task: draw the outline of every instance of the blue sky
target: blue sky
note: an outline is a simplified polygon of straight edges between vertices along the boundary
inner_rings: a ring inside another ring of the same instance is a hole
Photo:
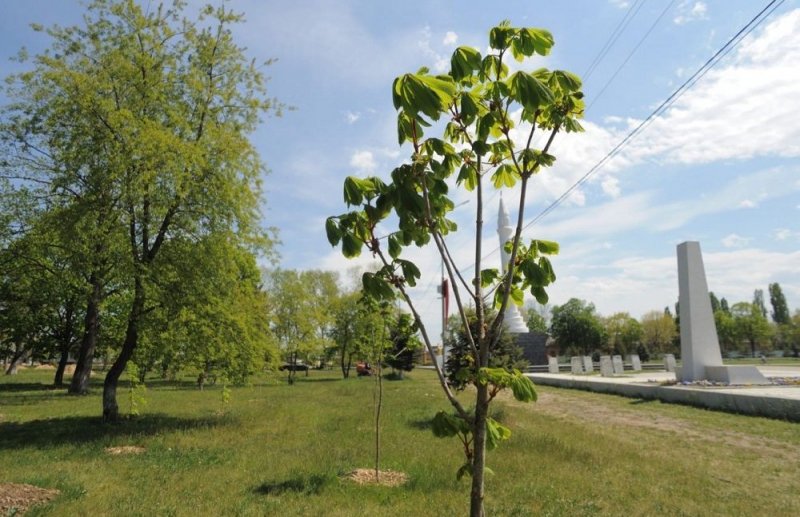
[[[588,105],[584,133],[558,138],[552,149],[558,164],[537,178],[525,209],[529,221],[587,171],[767,3],[748,0],[691,1],[639,0],[461,2],[440,0],[392,2],[345,0],[272,1],[236,0],[229,3],[246,14],[248,22],[236,29],[237,36],[253,58],[279,60],[268,68],[270,94],[298,109],[267,120],[252,138],[269,167],[264,221],[280,230],[281,267],[336,269],[347,279],[350,267],[368,267],[369,257],[347,262],[324,239],[324,218],[345,211],[340,188],[346,175],[387,174],[407,157],[410,149],[397,147],[390,89],[394,76],[426,66],[443,72],[456,45],[469,45],[485,51],[489,27],[506,18],[516,26],[542,26],[553,33],[556,43],[551,56],[524,65],[566,69],[583,75],[627,12],[631,18],[617,41],[584,82]],[[553,305],[574,297],[593,301],[602,315],[626,310],[636,317],[672,304],[678,299],[675,246],[686,239],[701,241],[710,289],[732,302],[752,300],[753,290],[779,281],[793,310],[800,307],[800,38],[800,5],[789,0],[619,155],[548,216],[526,230],[524,237],[558,240],[563,251],[554,261],[558,280],[550,292]],[[0,45],[4,59],[24,45],[33,53],[47,45],[47,38],[28,29],[29,22],[69,25],[80,21],[82,3],[70,0],[5,0],[0,8]],[[432,250],[412,250],[408,255],[422,266],[423,278],[413,295],[434,333],[438,332],[438,259]],[[473,239],[474,202],[456,209],[455,218],[463,229],[447,241],[464,266],[469,266]],[[488,234],[486,252],[498,247],[494,230],[499,197],[490,195],[486,215]],[[641,40],[641,44],[610,83],[609,79]],[[4,75],[18,66],[2,59]],[[486,260],[500,262],[496,252]]]

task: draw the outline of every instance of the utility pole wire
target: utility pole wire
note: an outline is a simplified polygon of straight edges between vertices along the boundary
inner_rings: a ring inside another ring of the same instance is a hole
[[[588,178],[619,153],[631,140],[637,136],[656,118],[668,108],[695,84],[745,37],[770,16],[786,0],[771,0],[767,5],[730,39],[690,77],[664,101],[643,121],[577,181],[558,198],[524,226],[523,230],[533,225],[555,209],[577,188],[588,180]],[[763,18],[762,15],[769,10]]]
[[[582,75],[584,82],[588,81],[588,79],[613,46],[643,5],[643,0],[636,0],[636,2],[629,7],[624,16],[609,36],[606,42]]]
[[[588,112],[597,101],[605,92],[609,86],[635,53],[649,36],[664,16],[671,8],[674,4],[676,0],[671,0],[642,37],[619,66],[594,98],[585,111]]]
[[[678,100],[684,93],[690,89],[712,68],[747,36],[767,19],[783,4],[786,0],[772,0],[733,36],[710,58],[654,110],[649,116],[630,132],[613,148],[560,196],[543,210],[522,228],[524,230],[528,229],[554,210],[569,197],[571,193],[587,181],[590,176],[602,168],[649,125],[656,118]],[[484,260],[499,251],[500,247],[498,247],[483,257]],[[468,266],[464,271],[473,266]]]

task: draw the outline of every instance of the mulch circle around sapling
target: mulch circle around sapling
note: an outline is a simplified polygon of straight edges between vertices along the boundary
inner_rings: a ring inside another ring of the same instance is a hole
[[[360,485],[376,485],[392,487],[396,487],[405,484],[408,480],[408,476],[402,472],[387,470],[379,470],[379,475],[377,481],[375,469],[369,469],[364,468],[357,469],[345,475],[344,479],[355,482]]]
[[[22,515],[32,506],[50,501],[60,494],[60,490],[42,488],[27,484],[11,483],[0,483],[0,515]]]
[[[139,454],[144,452],[147,450],[143,447],[139,446],[118,446],[116,447],[109,447],[105,448],[105,453],[112,455],[122,455]]]

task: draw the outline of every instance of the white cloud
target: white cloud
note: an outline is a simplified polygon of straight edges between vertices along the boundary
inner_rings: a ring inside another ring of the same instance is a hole
[[[627,8],[630,6],[630,2],[627,0],[609,0],[612,5],[620,9]]]
[[[361,116],[360,112],[355,112],[347,111],[345,115],[347,123],[349,124],[353,124],[358,121],[361,117]]]
[[[429,59],[432,64],[432,70],[438,73],[443,73],[449,69],[449,58],[439,53],[432,48],[431,43],[432,36],[430,27],[426,27],[422,30],[420,38],[417,42],[418,49]]]
[[[738,248],[743,247],[749,243],[751,239],[740,236],[734,233],[731,233],[722,239],[721,242],[725,248]]]
[[[559,278],[550,291],[552,304],[564,304],[571,296],[593,302],[600,313],[606,315],[621,311],[629,311],[636,318],[651,310],[660,310],[667,306],[673,308],[678,296],[677,269],[675,249],[671,248],[666,255],[651,257],[634,256],[610,262],[607,267],[598,269],[575,263],[563,264],[560,256],[553,262]],[[744,300],[750,300],[754,289],[763,288],[772,282],[779,282],[783,287],[790,306],[795,306],[800,300],[800,289],[793,288],[800,280],[796,265],[800,259],[800,251],[789,253],[781,253],[749,248],[716,252],[704,252],[703,256],[709,289],[719,297],[725,297],[731,304]]]
[[[692,3],[684,0],[677,8],[679,14],[673,19],[673,22],[678,25],[682,25],[693,21],[707,19],[707,5],[705,2],[699,1]]]
[[[744,39],[732,59],[720,67],[712,69],[695,86],[676,101],[666,113],[654,121],[624,152],[628,158],[635,161],[656,157],[670,162],[685,163],[707,163],[730,159],[747,159],[760,156],[800,157],[800,109],[800,97],[797,93],[797,85],[800,81],[800,9],[796,9],[776,19],[756,35],[751,35]]]
[[[458,35],[454,32],[450,31],[448,31],[445,36],[442,42],[443,45],[448,46],[453,46],[457,43],[458,39]]]
[[[366,174],[373,173],[375,170],[377,165],[372,152],[368,151],[356,151],[351,157],[349,164],[354,167],[361,173]]]
[[[601,186],[604,193],[613,198],[617,198],[621,195],[621,190],[619,186],[619,180],[612,176],[606,176],[602,181]]]
[[[780,228],[773,230],[770,234],[774,240],[779,241],[785,241],[791,239],[800,238],[800,232],[796,232],[791,230],[787,228]]]
[[[738,205],[739,208],[754,208],[758,205],[755,202],[749,199],[743,199]]]

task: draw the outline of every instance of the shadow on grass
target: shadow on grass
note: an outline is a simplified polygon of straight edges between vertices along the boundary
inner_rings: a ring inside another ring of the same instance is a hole
[[[651,404],[657,401],[654,399],[636,399],[631,401],[628,403],[632,405]]]
[[[412,420],[408,422],[409,427],[420,430],[432,430],[432,418],[426,418],[424,419]]]
[[[18,422],[0,423],[0,450],[7,450],[25,448],[47,448],[66,444],[79,445],[101,440],[111,437],[136,435],[141,436],[149,436],[171,431],[181,431],[197,429],[206,429],[234,423],[229,416],[190,418],[182,418],[161,414],[151,414],[125,420],[115,424],[104,424],[98,416],[76,416]]]
[[[67,386],[61,387],[57,387],[50,383],[41,383],[25,382],[15,383],[0,383],[0,393],[9,392],[38,391],[44,391],[65,390]]]
[[[254,493],[261,495],[273,496],[288,493],[299,493],[309,495],[317,495],[327,486],[333,482],[334,478],[330,475],[326,475],[314,474],[316,475],[300,476],[282,481],[277,481],[265,482],[253,489]]]

